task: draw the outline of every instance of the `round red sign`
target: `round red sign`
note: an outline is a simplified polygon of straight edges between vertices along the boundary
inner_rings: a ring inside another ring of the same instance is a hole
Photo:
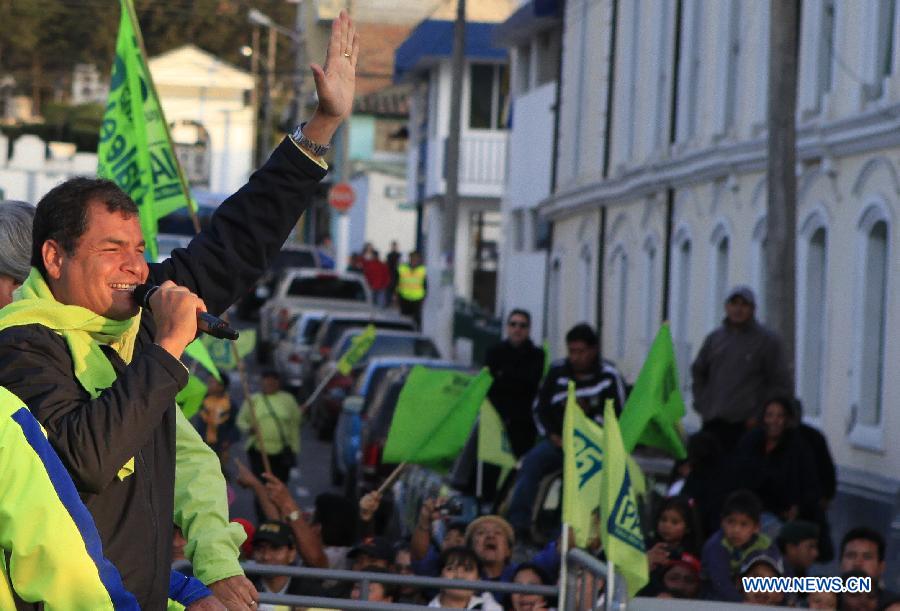
[[[328,202],[331,207],[340,212],[347,212],[352,206],[355,201],[355,192],[349,183],[341,182],[331,187],[328,197]]]

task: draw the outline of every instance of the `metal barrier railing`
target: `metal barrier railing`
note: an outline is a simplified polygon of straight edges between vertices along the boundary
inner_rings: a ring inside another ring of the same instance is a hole
[[[396,611],[421,611],[426,605],[373,602],[368,600],[370,583],[376,583],[432,589],[457,588],[478,592],[534,594],[551,598],[560,596],[560,588],[556,586],[532,585],[481,580],[472,581],[375,572],[312,568],[287,565],[265,565],[250,561],[241,564],[247,575],[272,575],[358,583],[360,588],[360,600],[351,600],[327,597],[265,593],[260,592],[260,602],[275,604],[325,608],[339,610]],[[607,566],[583,550],[573,549],[568,551],[567,594],[564,608],[560,607],[561,611],[585,611],[597,609],[596,604],[601,584],[606,582]],[[616,583],[613,597],[607,596],[607,610],[612,611],[625,611],[623,589]],[[173,564],[175,571],[191,566],[184,560]],[[615,606],[609,606],[613,601],[618,601]]]

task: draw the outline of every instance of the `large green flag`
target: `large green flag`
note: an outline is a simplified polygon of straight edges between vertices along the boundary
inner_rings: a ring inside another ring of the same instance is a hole
[[[139,27],[131,0],[120,0],[121,15],[109,95],[100,133],[98,152],[98,176],[111,179],[135,201],[139,208],[140,221],[149,257],[154,261],[157,255],[156,235],[158,219],[177,209],[190,205],[190,197],[186,190],[180,166],[173,151],[165,119],[145,60]]]
[[[485,368],[476,376],[454,371],[430,369],[417,364],[411,371],[401,391],[384,448],[383,459],[384,463],[397,463],[406,462],[423,465],[441,471],[446,470],[459,455],[468,439],[482,403],[493,381],[492,377]]]
[[[200,380],[197,376],[190,375],[187,385],[177,394],[175,398],[185,417],[189,419],[198,412],[207,393],[207,385]]]
[[[336,367],[339,373],[346,376],[350,373],[354,365],[362,359],[368,352],[375,341],[376,337],[376,328],[373,324],[369,324],[362,333],[353,338],[350,346],[343,356],[339,360]]]
[[[495,465],[502,469],[498,482],[498,486],[502,484],[511,469],[515,467],[517,462],[512,450],[508,435],[501,418],[489,399],[485,398],[482,404],[479,417],[477,446],[478,452],[478,460],[487,463]]]
[[[625,576],[629,597],[633,597],[649,580],[647,555],[640,520],[640,512],[625,449],[612,402],[608,400],[604,415],[604,464],[601,473],[601,538],[607,559]]]
[[[638,443],[658,448],[668,452],[680,459],[687,458],[680,432],[680,422],[685,414],[685,405],[679,389],[679,379],[673,344],[668,324],[663,324],[657,335],[622,412],[621,425],[622,436],[626,451],[631,452]]]
[[[564,453],[563,472],[563,492],[562,521],[573,529],[576,546],[585,548],[589,541],[595,537],[601,498],[600,477],[604,464],[603,439],[603,429],[595,422],[586,416],[576,401],[574,382],[569,381],[568,398],[564,415],[562,448]]]

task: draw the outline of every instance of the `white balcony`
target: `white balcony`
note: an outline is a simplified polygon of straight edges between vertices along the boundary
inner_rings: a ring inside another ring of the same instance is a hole
[[[489,197],[498,198],[502,196],[505,183],[508,135],[506,131],[484,131],[463,133],[460,145],[459,183],[459,194],[466,197]],[[445,172],[446,138],[430,139],[427,146],[427,171],[426,196],[441,195],[446,191]]]

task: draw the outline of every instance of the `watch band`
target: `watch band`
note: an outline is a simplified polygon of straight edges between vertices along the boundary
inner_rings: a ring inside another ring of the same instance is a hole
[[[299,520],[301,516],[302,515],[300,509],[296,509],[290,513],[286,516],[289,523],[292,522]]]
[[[302,130],[305,125],[305,122],[299,126],[298,125],[290,136],[293,141],[299,146],[303,148],[317,156],[322,157],[330,150],[331,146],[330,144],[320,144],[310,139],[304,134]]]

